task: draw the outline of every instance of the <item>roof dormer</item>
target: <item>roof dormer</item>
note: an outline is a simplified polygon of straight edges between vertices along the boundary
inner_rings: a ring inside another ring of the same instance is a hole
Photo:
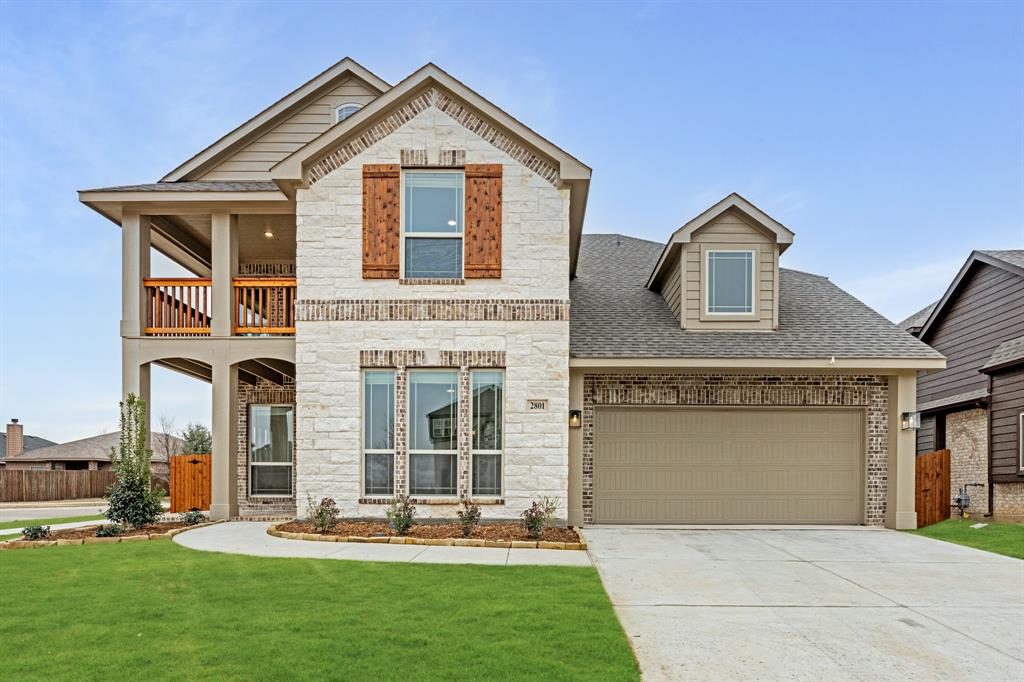
[[[779,255],[792,243],[794,233],[734,192],[682,226],[672,235],[648,280],[647,287],[661,293],[684,329],[717,331],[772,331],[778,328]]]

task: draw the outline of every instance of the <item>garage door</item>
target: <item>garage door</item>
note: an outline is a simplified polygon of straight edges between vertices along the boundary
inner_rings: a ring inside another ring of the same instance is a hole
[[[774,409],[604,408],[596,409],[594,437],[594,520],[598,523],[858,523],[862,521],[863,444],[865,437],[861,410]]]

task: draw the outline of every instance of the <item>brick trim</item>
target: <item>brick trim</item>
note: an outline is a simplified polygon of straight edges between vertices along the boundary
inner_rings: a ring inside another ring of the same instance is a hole
[[[307,299],[296,301],[296,319],[302,322],[343,321],[569,321],[570,304],[569,300],[549,299],[459,299],[437,300],[411,299]]]
[[[408,149],[402,148],[400,152],[400,162],[403,167],[440,168],[459,168],[465,165],[466,152],[462,149],[443,149],[439,150],[436,162],[430,162],[428,149]]]
[[[409,498],[413,504],[428,506],[441,505],[460,505],[464,498],[454,498],[446,497],[444,498]],[[394,498],[382,497],[376,497],[370,498],[362,497],[357,500],[358,504],[379,505],[390,505]],[[505,504],[504,498],[483,498],[481,499],[470,499],[470,501],[481,506],[500,506]],[[433,519],[425,521],[428,523]],[[441,519],[441,521],[446,521],[446,519]]]
[[[360,350],[360,368],[436,367],[457,368],[463,367],[480,368],[502,368],[506,366],[506,351],[471,350],[467,351],[451,350],[430,351],[426,350],[375,350]]]
[[[465,285],[467,280],[460,278],[452,278],[448,279],[444,278],[426,279],[403,279],[399,279],[399,285],[437,285],[448,286]]]
[[[793,407],[797,406],[865,407],[867,415],[866,472],[864,510],[866,524],[884,526],[887,488],[888,424],[888,385],[885,377],[869,375],[784,375],[632,373],[628,374],[585,374],[583,380],[582,433],[582,487],[584,523],[593,523],[594,481],[594,409],[601,405]]]
[[[311,186],[358,155],[396,131],[403,125],[428,108],[434,106],[470,131],[476,134],[496,148],[504,152],[557,188],[560,181],[558,169],[554,163],[532,151],[524,144],[478,115],[465,104],[450,94],[435,88],[430,88],[393,111],[388,115],[310,165],[306,171],[307,182]],[[454,161],[460,150],[445,150],[453,155],[447,158],[443,152],[439,159],[439,165],[450,165],[444,161]]]

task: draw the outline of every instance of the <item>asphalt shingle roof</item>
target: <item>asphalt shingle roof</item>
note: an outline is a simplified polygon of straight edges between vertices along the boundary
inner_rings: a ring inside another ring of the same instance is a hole
[[[23,435],[23,446],[25,452],[57,444],[54,441],[31,435]],[[0,459],[6,458],[6,434],[0,432]]]
[[[983,388],[936,399],[917,404],[917,410],[923,412],[955,405],[987,399],[989,395],[987,388]]]
[[[942,358],[938,352],[914,338],[823,277],[780,268],[780,297],[779,328],[775,333],[683,331],[661,294],[645,289],[645,283],[665,245],[620,235],[583,235],[578,273],[570,285],[571,311],[570,355],[578,358],[683,357],[728,358],[747,357],[788,358]]]
[[[1024,250],[981,250],[979,252],[1000,260],[1020,268],[1024,268]]]
[[[981,371],[992,368],[1003,366],[1020,360],[1024,360],[1024,335],[1001,343],[994,351],[985,364],[981,369]]]
[[[111,447],[117,447],[120,441],[120,430],[61,444],[56,444],[36,449],[11,458],[7,461],[43,461],[56,460],[109,461]],[[166,456],[158,451],[155,446],[152,461],[166,461]],[[154,442],[164,434],[157,432],[152,432],[152,438]],[[176,444],[181,445],[181,440],[175,437]]]
[[[248,182],[173,182],[118,186],[80,190],[86,192],[202,192],[240,192],[279,191],[278,187],[274,182],[264,181],[250,181]]]
[[[937,301],[930,304],[897,324],[898,328],[908,331],[922,327],[935,307],[939,303]]]

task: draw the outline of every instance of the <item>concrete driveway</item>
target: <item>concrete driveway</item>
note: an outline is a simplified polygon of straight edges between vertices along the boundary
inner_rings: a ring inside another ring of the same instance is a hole
[[[584,530],[592,557],[639,660],[645,680],[930,680],[939,679],[1024,680],[1024,561],[894,531],[875,529],[684,530],[641,527],[595,527]]]

